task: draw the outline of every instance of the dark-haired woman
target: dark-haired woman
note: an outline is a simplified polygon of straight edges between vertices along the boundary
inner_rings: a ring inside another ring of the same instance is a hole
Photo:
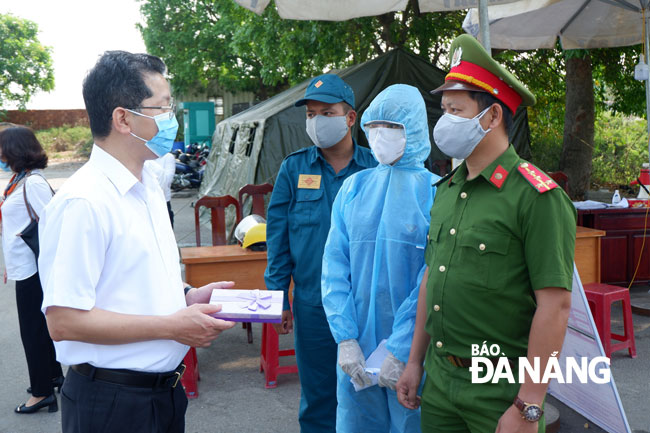
[[[61,366],[56,360],[54,347],[48,331],[44,315],[41,311],[43,296],[35,255],[19,235],[31,222],[27,207],[27,202],[39,216],[52,196],[52,190],[40,171],[48,165],[46,153],[32,131],[27,128],[17,126],[2,130],[0,134],[0,168],[14,173],[4,192],[4,199],[0,205],[0,214],[2,229],[2,244],[6,269],[6,277],[15,281],[16,299],[21,337],[26,356],[31,387],[27,390],[33,395],[26,402],[15,409],[15,413],[24,414],[33,413],[47,406],[50,413],[58,410],[54,388],[62,386],[63,378]]]

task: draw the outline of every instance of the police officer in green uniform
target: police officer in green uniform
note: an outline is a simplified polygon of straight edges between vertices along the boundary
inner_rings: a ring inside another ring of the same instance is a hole
[[[548,384],[534,383],[528,376],[519,384],[518,367],[519,357],[527,357],[531,365],[539,358],[541,377],[551,356],[561,350],[569,316],[576,226],[576,212],[569,198],[547,175],[530,163],[520,159],[508,140],[508,130],[517,107],[534,105],[536,99],[515,77],[494,61],[473,36],[461,35],[451,45],[451,69],[444,84],[431,93],[442,93],[443,115],[434,129],[434,138],[439,148],[448,155],[464,161],[457,169],[437,183],[437,192],[432,210],[426,258],[427,272],[420,289],[415,332],[409,360],[397,387],[399,401],[409,409],[421,406],[422,432],[522,433],[545,432],[543,405]],[[472,357],[483,347],[490,348],[489,362],[498,365],[499,359],[506,356],[511,363],[515,381],[501,379],[496,383],[472,383]],[[421,397],[416,394],[424,369],[427,374]]]
[[[299,421],[302,433],[334,432],[336,428],[337,345],[331,333],[321,300],[321,269],[324,246],[329,232],[332,204],[345,179],[357,172],[378,165],[369,149],[356,144],[350,132],[356,120],[354,93],[351,87],[335,74],[324,74],[313,79],[307,87],[304,98],[296,102],[295,106],[306,106],[306,130],[314,145],[293,153],[284,160],[278,173],[267,212],[267,251],[268,263],[264,278],[268,290],[284,290],[284,309],[281,323],[275,329],[281,334],[292,332],[296,323],[294,338],[298,369],[301,385],[301,400],[299,412]],[[288,292],[292,278],[294,283],[293,300],[293,319],[289,306]]]

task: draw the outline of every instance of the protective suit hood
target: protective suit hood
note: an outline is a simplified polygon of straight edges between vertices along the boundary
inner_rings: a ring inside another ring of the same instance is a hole
[[[406,144],[403,157],[393,166],[400,167],[422,167],[431,150],[426,110],[426,106],[419,90],[413,86],[402,84],[396,84],[386,88],[375,97],[367,109],[363,113],[360,124],[367,138],[369,134],[368,130],[364,125],[369,122],[381,120],[395,122],[403,125],[406,133]]]

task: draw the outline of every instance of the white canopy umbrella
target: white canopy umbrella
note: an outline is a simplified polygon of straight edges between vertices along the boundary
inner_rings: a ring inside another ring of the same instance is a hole
[[[650,0],[527,0],[511,5],[497,5],[489,9],[489,29],[492,46],[496,48],[519,50],[528,50],[542,48],[554,48],[558,37],[564,50],[573,49],[608,48],[634,45],[645,42],[645,62],[650,58],[650,13],[648,9]],[[475,9],[471,9],[465,19],[463,27],[467,32],[476,36],[479,30],[479,12]],[[646,80],[646,93],[647,119],[650,119],[650,80]],[[526,2],[534,2],[538,4],[538,9],[526,11]],[[648,122],[649,153],[650,151],[650,120]]]
[[[409,0],[331,0],[327,1],[317,0],[274,0],[280,16],[285,19],[340,21],[354,18],[379,15],[389,12],[405,10]],[[418,0],[420,12],[431,12],[452,11],[479,7],[480,0]],[[240,5],[260,15],[268,5],[271,0],[234,0]],[[490,6],[510,3],[518,0],[487,0],[486,4]]]
[[[564,50],[615,47],[634,45],[642,42],[643,20],[643,11],[648,5],[648,0],[527,0],[511,5],[490,7],[489,14],[491,41],[493,47],[506,49],[527,50],[542,48],[554,48],[558,37]],[[462,27],[470,34],[478,35],[479,15],[477,9],[470,9]],[[538,8],[534,10],[526,9],[528,1],[538,4]]]
[[[408,0],[330,0],[326,1],[318,0],[274,0],[280,17],[287,19],[308,20],[342,21],[355,18],[379,15],[390,12],[401,11],[407,7]],[[510,3],[522,0],[418,0],[420,12],[439,12],[460,10],[477,7],[484,16],[483,22],[487,23],[487,7],[495,5]],[[233,0],[238,4],[260,15],[268,5],[271,0]],[[490,40],[487,24],[481,26],[481,42],[488,51],[490,50]]]

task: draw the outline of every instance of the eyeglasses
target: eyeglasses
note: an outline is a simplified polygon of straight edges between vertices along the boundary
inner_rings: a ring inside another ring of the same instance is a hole
[[[170,105],[164,106],[140,106],[132,108],[135,110],[142,109],[155,109],[164,110],[168,112],[169,118],[170,119],[175,115],[176,109],[176,105],[174,100],[173,99],[170,101]]]

